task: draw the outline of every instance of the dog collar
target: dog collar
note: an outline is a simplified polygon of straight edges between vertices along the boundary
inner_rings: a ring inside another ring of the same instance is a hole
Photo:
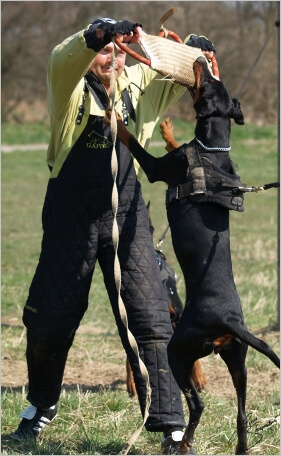
[[[211,148],[206,146],[197,138],[194,139],[200,144],[202,148],[203,147],[205,150],[210,151],[229,151],[231,150],[231,146],[227,147],[228,148],[216,147],[211,147]]]

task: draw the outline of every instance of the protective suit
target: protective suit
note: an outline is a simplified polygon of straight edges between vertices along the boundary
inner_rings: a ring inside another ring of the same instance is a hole
[[[36,407],[44,409],[56,404],[59,398],[66,359],[77,329],[88,306],[88,296],[97,259],[100,265],[122,343],[132,366],[142,414],[145,408],[146,388],[140,370],[138,360],[130,346],[125,328],[119,314],[116,288],[114,278],[114,250],[112,240],[113,213],[111,200],[113,181],[111,169],[112,140],[110,128],[104,124],[105,108],[110,104],[106,92],[95,76],[84,78],[97,52],[89,47],[95,39],[90,27],[68,38],[52,51],[48,65],[48,101],[51,120],[51,135],[47,158],[51,172],[42,214],[43,231],[42,250],[24,310],[23,321],[27,328],[27,359],[29,379],[28,400]],[[152,397],[146,429],[150,431],[162,431],[170,425],[185,426],[180,393],[169,369],[166,349],[172,334],[172,329],[166,300],[150,234],[147,210],[142,195],[139,179],[141,171],[135,166],[129,150],[117,140],[116,149],[118,164],[117,188],[119,201],[117,215],[119,234],[118,256],[121,269],[121,295],[127,311],[129,327],[137,342],[140,355],[149,373]],[[116,102],[115,108],[122,117],[128,116],[129,129],[136,136],[143,146],[147,147],[156,123],[161,115],[180,97],[185,88],[167,81],[159,81],[162,77],[141,63],[124,69],[117,81]],[[126,103],[128,93],[132,106]]]

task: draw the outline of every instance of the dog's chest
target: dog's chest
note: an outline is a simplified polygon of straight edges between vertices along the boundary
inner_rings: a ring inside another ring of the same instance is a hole
[[[162,163],[160,164],[164,177],[165,182],[167,183],[169,187],[183,183],[186,181],[187,172],[188,168],[188,162],[187,157],[185,153],[185,150],[182,145],[180,148],[176,149],[162,157]]]
[[[181,184],[187,181],[190,169],[190,167],[187,156],[186,151],[188,144],[184,144],[179,148],[174,150],[163,157],[163,161],[161,166],[165,174],[165,179],[169,187]],[[202,165],[201,160],[204,156],[212,164],[216,166],[226,173],[230,173],[232,165],[232,163],[228,152],[208,153],[210,152],[203,151],[203,153],[198,152],[198,164]]]

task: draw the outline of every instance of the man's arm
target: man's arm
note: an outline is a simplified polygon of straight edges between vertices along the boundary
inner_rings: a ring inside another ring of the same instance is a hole
[[[96,21],[77,33],[66,39],[51,52],[48,62],[47,84],[49,108],[51,112],[55,117],[59,118],[62,114],[77,86],[87,71],[93,60],[99,51],[111,41],[115,35],[125,42],[138,42],[141,36],[142,29],[140,25],[136,23],[135,24],[125,20],[113,23],[103,22],[96,24]]]

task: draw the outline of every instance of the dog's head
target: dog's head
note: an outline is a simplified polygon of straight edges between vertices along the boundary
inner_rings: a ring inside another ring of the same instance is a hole
[[[240,125],[244,125],[244,117],[238,99],[232,98],[224,84],[213,76],[210,71],[205,57],[198,57],[193,66],[195,77],[195,83],[194,88],[190,90],[193,100],[197,120],[213,116],[233,118],[236,123]]]

